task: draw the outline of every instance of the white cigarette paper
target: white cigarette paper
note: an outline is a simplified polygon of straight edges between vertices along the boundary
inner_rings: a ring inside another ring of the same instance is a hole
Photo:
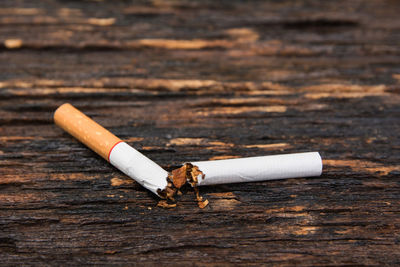
[[[136,181],[149,190],[158,195],[157,189],[162,190],[166,188],[167,182],[168,172],[166,171],[157,164],[123,141],[114,146],[110,152],[109,159],[111,164]]]
[[[192,165],[197,166],[204,175],[198,175],[198,185],[208,185],[232,183],[251,182],[278,179],[305,177],[321,176],[322,171],[322,160],[318,152],[309,152],[305,153],[285,154],[280,155],[253,157],[234,159],[194,162],[190,162]]]

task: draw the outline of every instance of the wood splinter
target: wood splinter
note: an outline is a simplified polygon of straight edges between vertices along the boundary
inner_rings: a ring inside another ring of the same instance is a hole
[[[200,196],[198,186],[231,183],[262,181],[275,179],[320,176],[322,172],[322,161],[318,152],[312,152],[267,156],[221,160],[192,162],[186,163],[181,167],[169,173],[154,162],[98,124],[71,105],[67,103],[60,106],[54,113],[54,120],[56,124],[93,150],[117,168],[149,190],[163,199],[157,205],[166,208],[176,207],[175,197],[182,194],[181,189],[188,183],[194,190],[199,208],[205,208],[209,202]]]

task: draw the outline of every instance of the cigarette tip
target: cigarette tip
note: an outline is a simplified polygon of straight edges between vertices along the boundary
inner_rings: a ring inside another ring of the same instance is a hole
[[[69,103],[65,103],[61,105],[55,110],[53,117],[54,120],[56,120],[56,116],[58,115],[56,115],[58,112],[66,107],[74,107]]]

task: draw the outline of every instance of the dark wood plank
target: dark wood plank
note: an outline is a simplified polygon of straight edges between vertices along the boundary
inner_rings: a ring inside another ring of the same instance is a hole
[[[69,264],[152,265],[174,266],[187,265],[284,265],[314,266],[327,265],[400,265],[400,152],[400,46],[400,5],[395,1],[218,1],[161,1],[145,2],[123,1],[6,1],[0,4],[0,249],[2,264],[65,265]],[[157,199],[52,123],[52,112],[65,101],[71,103],[170,171],[186,161],[310,151],[320,151],[324,160],[324,172],[321,177],[203,187],[200,192],[211,202],[205,210],[198,209],[191,191],[183,196],[177,208],[168,210],[156,207]]]

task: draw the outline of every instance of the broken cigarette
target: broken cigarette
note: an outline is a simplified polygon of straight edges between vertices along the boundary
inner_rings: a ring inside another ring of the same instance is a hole
[[[60,106],[54,113],[54,120],[57,125],[86,145],[113,165],[127,175],[149,190],[158,195],[157,191],[162,190],[167,187],[167,182],[168,172],[163,169],[157,164],[101,126],[74,107],[67,103]]]
[[[165,207],[173,207],[175,201],[174,196],[180,194],[180,190],[184,185],[189,184],[194,188],[199,206],[203,208],[208,204],[207,200],[203,200],[199,194],[197,186],[232,183],[262,181],[266,180],[305,177],[320,176],[322,172],[322,161],[318,152],[312,152],[234,159],[192,162],[187,163],[169,173],[154,162],[98,124],[71,105],[67,103],[60,106],[55,112],[54,117],[55,123],[94,151],[124,173],[166,201],[160,201],[159,205]]]

